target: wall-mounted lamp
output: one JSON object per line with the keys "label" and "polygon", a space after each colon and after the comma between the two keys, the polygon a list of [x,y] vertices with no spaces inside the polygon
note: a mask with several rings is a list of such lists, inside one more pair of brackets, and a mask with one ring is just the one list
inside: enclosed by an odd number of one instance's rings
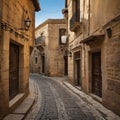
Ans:
{"label": "wall-mounted lamp", "polygon": [[25,21],[25,29],[28,30],[30,26],[31,22],[30,18],[28,17]]}
{"label": "wall-mounted lamp", "polygon": [[72,53],[71,50],[68,49],[68,44],[67,46],[68,40],[68,35],[62,35],[60,41],[61,44],[59,46],[60,51],[63,52],[64,57],[65,56],[72,57]]}
{"label": "wall-mounted lamp", "polygon": [[62,35],[60,41],[59,47],[61,51],[66,51],[67,47],[68,37],[67,35]]}
{"label": "wall-mounted lamp", "polygon": [[15,26],[11,26],[9,23],[1,22],[0,25],[1,23],[1,28],[6,31],[10,31],[14,29],[14,30],[18,29],[16,30],[26,30],[26,32],[29,28],[31,23],[31,21],[29,17],[28,18],[24,20],[24,28],[16,28]]}
{"label": "wall-mounted lamp", "polygon": [[31,21],[29,17],[26,17],[28,18],[24,20],[24,28],[18,28],[18,30],[26,30],[26,32],[29,28],[31,23]]}
{"label": "wall-mounted lamp", "polygon": [[67,44],[67,42],[68,36],[66,35],[62,35],[61,38],[61,44]]}
{"label": "wall-mounted lamp", "polygon": [[60,43],[61,43],[59,47],[62,53],[63,51],[64,55],[65,56],[72,57],[72,53],[71,50],[68,49],[68,44],[67,46],[68,40],[68,35],[62,35],[60,41],[61,39]]}

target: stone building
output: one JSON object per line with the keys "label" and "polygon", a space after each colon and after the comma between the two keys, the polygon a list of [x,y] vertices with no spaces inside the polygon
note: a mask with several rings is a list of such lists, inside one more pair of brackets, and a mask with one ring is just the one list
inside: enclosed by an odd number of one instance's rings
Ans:
{"label": "stone building", "polygon": [[39,49],[36,47],[34,47],[31,54],[30,59],[30,73],[38,73],[39,74],[43,72],[39,71],[42,69],[40,69],[42,62],[41,61],[41,57]]}
{"label": "stone building", "polygon": [[[25,97],[29,92],[29,59],[31,48],[33,47],[34,41],[34,32],[35,24],[34,26],[35,20],[35,11],[39,11],[40,9],[39,4],[37,0],[0,0],[0,120],[5,115],[15,108]],[[30,22],[30,27],[29,25]]]}
{"label": "stone building", "polygon": [[[68,57],[65,54],[65,45],[61,43],[61,36],[65,35],[66,33],[66,28],[65,21],[62,19],[48,19],[37,27],[35,31],[36,43],[36,47],[33,52],[31,58],[31,70],[35,69],[34,70],[34,72],[37,71],[42,74],[44,74],[48,76],[60,76],[67,75],[67,61]],[[37,52],[38,56],[38,58],[35,54],[37,53],[34,51],[39,51]],[[34,64],[35,62],[36,66]],[[40,61],[40,65],[39,63]],[[36,49],[37,47],[37,50]],[[36,67],[37,66],[39,67]],[[38,69],[40,70],[37,70]]]}
{"label": "stone building", "polygon": [[68,26],[69,44],[69,48],[72,53],[72,57],[68,59],[68,74],[69,80],[72,84],[76,86],[80,86],[82,90],[90,95],[94,98],[102,103],[102,104],[116,113],[120,115],[120,46],[120,10],[120,2],[119,0],[113,1],[115,0],[96,0],[98,1],[92,0],[66,0],[65,3],[65,9],[62,11],[65,16],[65,19],[67,19]]}

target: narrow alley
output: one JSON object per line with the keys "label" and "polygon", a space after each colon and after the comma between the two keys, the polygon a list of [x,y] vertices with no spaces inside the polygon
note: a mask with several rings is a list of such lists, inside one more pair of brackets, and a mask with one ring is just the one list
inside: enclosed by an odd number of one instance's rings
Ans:
{"label": "narrow alley", "polygon": [[0,0],[0,120],[120,120],[120,0]]}
{"label": "narrow alley", "polygon": [[[80,97],[74,93],[64,85],[63,84],[63,79],[61,78],[48,77],[37,74],[31,74],[30,77],[30,82],[34,83],[35,88],[37,92],[35,92],[36,100],[32,108],[26,117],[25,120],[106,120],[108,116],[106,115],[105,117],[105,113],[101,113],[96,109],[89,103],[84,98],[84,100]],[[120,119],[114,116],[113,116],[110,112],[108,113],[112,115],[111,120],[118,119]],[[65,77],[64,79],[66,79]]]}

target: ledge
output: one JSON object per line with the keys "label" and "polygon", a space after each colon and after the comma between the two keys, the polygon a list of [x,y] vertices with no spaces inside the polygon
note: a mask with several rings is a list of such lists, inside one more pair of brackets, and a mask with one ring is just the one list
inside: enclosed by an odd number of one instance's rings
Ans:
{"label": "ledge", "polygon": [[13,110],[16,106],[18,104],[24,99],[25,94],[21,93],[22,94],[19,94],[15,97],[9,102],[9,106],[10,110]]}
{"label": "ledge", "polygon": [[96,35],[93,35],[89,36],[86,38],[80,41],[80,43],[88,43],[92,41],[99,40],[103,40],[105,36],[104,34],[100,34]]}

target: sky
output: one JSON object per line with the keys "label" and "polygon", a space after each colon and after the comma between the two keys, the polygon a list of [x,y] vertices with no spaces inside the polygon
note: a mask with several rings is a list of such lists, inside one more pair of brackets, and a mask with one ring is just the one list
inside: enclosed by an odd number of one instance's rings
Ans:
{"label": "sky", "polygon": [[35,17],[35,25],[36,27],[46,20],[49,19],[58,19],[56,18],[60,19],[58,18],[63,18],[62,10],[65,6],[65,0],[39,0],[41,10],[38,12],[36,12]]}

